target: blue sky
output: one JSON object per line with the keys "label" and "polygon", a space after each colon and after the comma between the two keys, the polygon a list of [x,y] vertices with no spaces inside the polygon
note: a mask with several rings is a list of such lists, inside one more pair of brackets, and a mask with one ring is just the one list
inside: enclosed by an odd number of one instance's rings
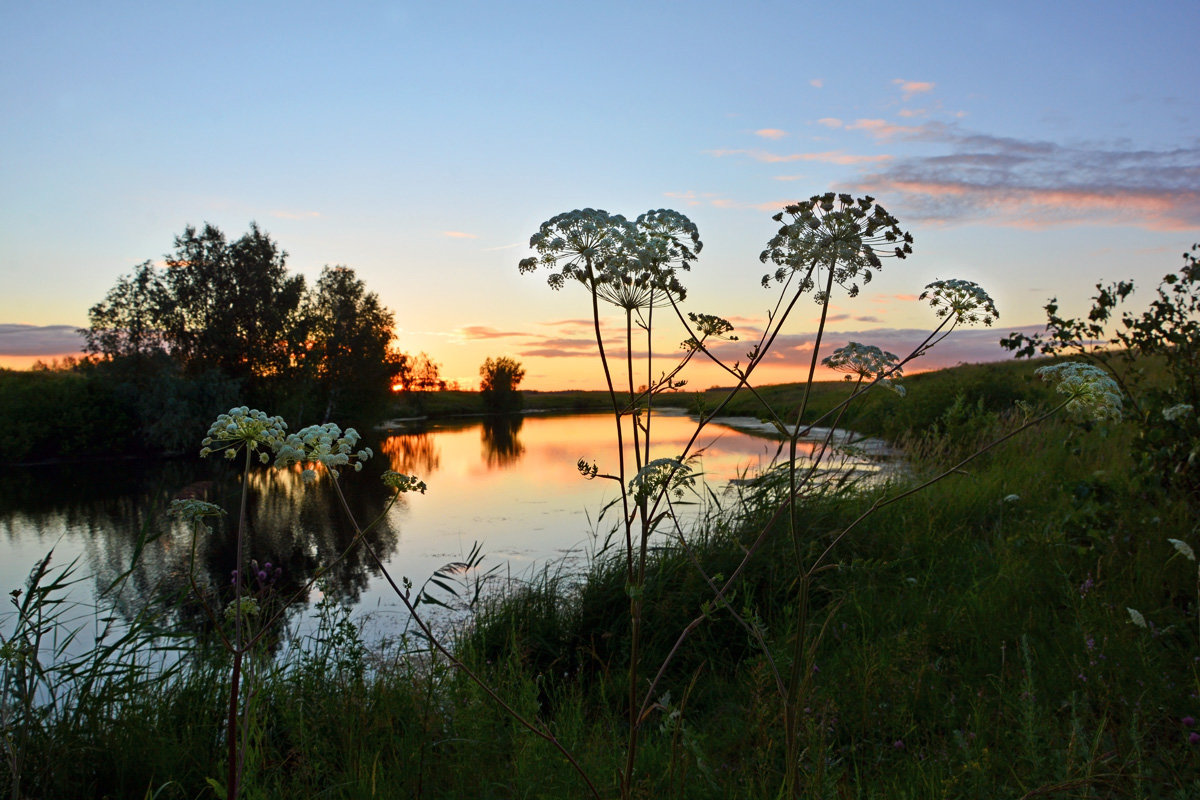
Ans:
{"label": "blue sky", "polygon": [[[990,291],[1002,314],[996,329],[962,336],[929,364],[996,357],[999,334],[1040,323],[1045,299],[1058,295],[1067,311],[1082,311],[1096,281],[1135,277],[1141,303],[1200,235],[1200,69],[1193,55],[1200,5],[1187,3],[792,3],[77,3],[5,4],[0,16],[0,363],[18,366],[72,349],[76,329],[117,278],[145,259],[160,260],[184,225],[212,222],[236,238],[255,220],[290,253],[289,268],[314,279],[326,263],[350,265],[396,314],[400,347],[429,353],[450,377],[471,385],[485,356],[511,354],[526,363],[532,388],[598,386],[581,291],[551,292],[538,274],[519,276],[516,266],[539,223],[560,212],[588,206],[633,216],[651,208],[676,207],[698,223],[705,248],[688,281],[690,309],[731,317],[749,339],[770,305],[757,256],[776,227],[769,216],[785,203],[829,190],[873,194],[917,239],[909,261],[889,263],[858,300],[838,302],[832,327],[836,334],[900,351],[934,320],[913,298],[936,277],[974,279]],[[768,378],[797,380],[816,306],[800,314]],[[693,383],[716,382],[716,373],[698,371]]]}

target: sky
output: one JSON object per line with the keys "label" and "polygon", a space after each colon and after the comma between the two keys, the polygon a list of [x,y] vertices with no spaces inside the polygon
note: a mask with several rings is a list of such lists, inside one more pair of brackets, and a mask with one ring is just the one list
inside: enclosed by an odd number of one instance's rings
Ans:
{"label": "sky", "polygon": [[[916,239],[910,259],[889,261],[858,298],[836,297],[823,349],[855,340],[904,355],[937,321],[917,297],[928,282],[949,277],[976,281],[993,296],[1001,316],[995,327],[958,331],[921,362],[926,368],[1002,358],[1001,335],[1043,327],[1045,301],[1057,296],[1065,313],[1085,313],[1095,283],[1133,277],[1139,309],[1200,235],[1200,63],[1193,57],[1200,7],[1194,0],[1150,2],[788,2],[224,3],[0,3],[0,366],[20,368],[78,350],[90,307],[139,262],[162,261],[185,226],[213,223],[234,239],[256,222],[289,253],[288,268],[314,281],[324,265],[349,265],[396,315],[399,348],[438,360],[445,377],[473,388],[483,359],[508,354],[527,367],[526,389],[601,387],[587,295],[578,285],[552,292],[542,271],[522,276],[516,269],[540,223],[564,211],[592,207],[632,218],[649,209],[675,208],[696,222],[705,248],[688,276],[688,310],[727,317],[744,344],[760,333],[776,297],[762,287],[759,254],[778,226],[770,217],[785,204],[828,191],[873,195]],[[805,299],[763,369],[762,383],[804,379],[819,309]],[[677,356],[681,330],[666,324],[655,346],[655,372]],[[728,381],[715,367],[696,364],[684,375],[699,388]],[[620,332],[620,318],[604,316],[606,333]]]}

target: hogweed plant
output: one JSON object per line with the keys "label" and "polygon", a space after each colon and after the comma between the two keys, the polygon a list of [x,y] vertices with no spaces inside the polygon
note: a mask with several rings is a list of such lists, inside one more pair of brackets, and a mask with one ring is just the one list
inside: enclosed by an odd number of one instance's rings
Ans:
{"label": "hogweed plant", "polygon": [[[217,418],[203,442],[202,457],[220,452],[231,461],[243,455],[242,495],[236,534],[236,567],[233,571],[233,598],[218,612],[196,581],[196,536],[211,532],[206,519],[224,513],[217,505],[195,500],[176,501],[171,512],[193,525],[193,535],[189,576],[192,588],[231,660],[226,721],[227,772],[224,784],[210,777],[209,784],[217,794],[231,800],[239,796],[245,781],[246,762],[253,748],[253,688],[244,685],[251,676],[243,669],[293,601],[306,595],[353,547],[362,547],[409,613],[410,620],[429,647],[470,678],[496,703],[527,729],[554,745],[580,774],[595,796],[599,795],[575,759],[546,726],[527,719],[459,659],[440,638],[418,607],[425,604],[444,605],[426,589],[447,567],[414,593],[412,581],[405,577],[396,580],[366,535],[387,515],[393,505],[405,492],[425,493],[427,484],[415,476],[388,471],[382,475],[383,484],[393,491],[390,500],[374,520],[364,526],[355,518],[341,486],[341,472],[348,468],[358,472],[373,454],[370,448],[359,448],[360,435],[352,428],[343,431],[335,424],[313,425],[289,435],[282,419],[240,406]],[[269,565],[246,560],[246,516],[250,470],[256,463],[283,470],[300,466],[302,482],[313,483],[327,475],[339,505],[355,533],[346,547],[329,563],[322,566],[293,596],[281,602],[270,591],[275,575]],[[477,547],[468,560],[473,567],[479,560]]]}
{"label": "hogweed plant", "polygon": [[173,501],[170,512],[191,526],[192,540],[189,574],[192,590],[231,660],[225,729],[227,770],[224,784],[211,777],[208,781],[217,794],[232,800],[242,792],[247,755],[251,748],[253,686],[246,685],[252,676],[244,670],[254,653],[294,600],[307,595],[316,582],[356,545],[364,542],[365,533],[381,520],[403,492],[425,489],[417,478],[386,473],[383,481],[394,490],[391,500],[377,519],[363,529],[355,525],[355,536],[345,550],[322,568],[290,598],[282,601],[272,595],[279,568],[246,557],[247,508],[251,469],[256,465],[269,465],[282,470],[299,464],[303,481],[310,483],[318,479],[320,470],[331,477],[342,505],[346,508],[339,482],[339,471],[349,466],[357,472],[373,454],[370,448],[358,448],[360,436],[352,427],[343,431],[335,424],[313,425],[290,435],[282,418],[242,406],[220,415],[212,425],[202,443],[201,457],[220,453],[231,462],[241,457],[242,482],[239,515],[235,535],[235,566],[232,572],[232,598],[218,610],[210,600],[210,595],[196,583],[196,554],[198,537],[212,532],[207,520],[225,514],[219,506],[195,499]]}
{"label": "hogweed plant", "polygon": [[[763,288],[778,290],[759,338],[732,364],[723,354],[736,339],[731,323],[717,315],[683,311],[686,292],[680,273],[689,271],[702,247],[695,224],[676,211],[650,211],[635,220],[589,208],[561,214],[542,224],[529,243],[537,255],[520,261],[521,273],[548,268],[551,289],[580,285],[588,297],[597,352],[611,404],[617,448],[616,463],[608,467],[581,458],[577,466],[584,478],[609,480],[617,485],[630,623],[630,649],[626,675],[627,733],[618,790],[624,800],[637,794],[635,768],[641,730],[654,709],[661,708],[659,688],[668,667],[692,633],[721,609],[746,629],[762,651],[779,695],[786,761],[780,795],[798,799],[806,789],[801,771],[800,721],[813,689],[816,650],[829,617],[820,625],[811,618],[809,599],[815,577],[828,567],[832,549],[868,517],[888,505],[952,474],[962,463],[919,485],[875,500],[852,523],[823,541],[814,541],[800,518],[802,499],[820,489],[819,469],[833,451],[834,434],[850,404],[879,385],[904,394],[900,380],[905,366],[928,351],[961,325],[992,324],[998,316],[993,300],[979,285],[955,278],[928,283],[919,299],[930,304],[939,322],[905,357],[854,341],[821,357],[831,305],[837,291],[853,299],[889,258],[904,259],[911,255],[913,238],[873,198],[827,193],[786,207],[773,219],[781,225],[759,257],[776,268],[761,279]],[[685,550],[689,545],[672,501],[676,491],[696,479],[689,465],[702,431],[739,392],[750,392],[787,444],[786,485],[767,520],[752,537],[739,565],[727,576],[703,575],[714,595],[681,632],[652,677],[641,662],[646,610],[647,557],[654,534],[670,536]],[[768,646],[751,610],[736,611],[729,601],[739,576],[780,524],[789,538],[796,590],[790,641],[782,654]],[[694,433],[675,457],[651,459],[652,413],[657,395],[683,387],[682,370],[695,356],[705,357],[728,374],[734,386],[699,416]],[[753,379],[805,294],[818,303],[820,314],[799,408],[791,419],[784,419],[756,390]],[[1028,416],[1020,426],[967,458],[963,463],[1063,409],[1098,419],[1120,416],[1120,393],[1106,377],[1078,366],[1041,372],[1066,398],[1043,414]],[[849,397],[814,421],[804,423],[818,366],[823,363],[855,383]],[[680,359],[655,374],[652,332],[667,308],[684,331]],[[602,306],[615,305],[623,321],[623,364],[604,334]],[[798,442],[816,432],[821,424],[819,442],[806,463],[798,458]],[[634,377],[636,360],[645,361],[645,377]],[[632,431],[632,456],[626,454],[627,430]]]}

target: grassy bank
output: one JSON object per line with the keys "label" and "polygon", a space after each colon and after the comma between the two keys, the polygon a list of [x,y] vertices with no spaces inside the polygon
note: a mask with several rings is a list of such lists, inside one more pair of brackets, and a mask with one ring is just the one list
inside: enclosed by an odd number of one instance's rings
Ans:
{"label": "grassy bank", "polygon": [[[802,726],[804,772],[811,797],[891,798],[1200,797],[1200,681],[1196,567],[1168,539],[1197,546],[1194,510],[1136,476],[1131,451],[1136,432],[1128,422],[1084,426],[1061,419],[1010,440],[924,491],[890,505],[840,544],[813,591],[812,630],[822,631]],[[327,607],[325,627],[279,662],[263,660],[252,706],[245,794],[252,797],[556,798],[585,796],[580,778],[559,753],[501,712],[474,683],[414,641],[368,652],[341,611]],[[645,721],[635,794],[647,798],[774,798],[783,772],[782,740],[772,664],[787,666],[796,590],[781,536],[771,538],[740,578],[730,606],[764,636],[771,659],[729,612],[715,607],[672,664]],[[553,572],[497,593],[454,638],[458,656],[526,716],[543,720],[608,797],[623,756],[622,672],[630,649],[624,564],[602,556],[582,577]],[[23,791],[29,797],[219,797],[209,780],[222,776],[224,658],[193,639],[180,666],[147,688],[138,672],[109,669],[94,690],[23,727]],[[918,483],[1015,426],[1012,400],[1040,397],[1030,365],[961,368],[911,378],[905,407],[881,391],[848,426],[906,441]],[[700,574],[731,574],[752,532],[769,521],[778,496],[768,486],[733,497],[691,539],[691,551],[665,547],[654,554],[645,589],[655,623],[643,641],[645,663],[656,666],[713,594]],[[870,493],[816,495],[804,501],[804,546],[816,553],[878,496]],[[815,401],[830,402],[845,384],[822,385]],[[786,408],[790,387],[769,387]],[[904,486],[873,490],[892,497]],[[21,663],[8,651],[5,668]]]}

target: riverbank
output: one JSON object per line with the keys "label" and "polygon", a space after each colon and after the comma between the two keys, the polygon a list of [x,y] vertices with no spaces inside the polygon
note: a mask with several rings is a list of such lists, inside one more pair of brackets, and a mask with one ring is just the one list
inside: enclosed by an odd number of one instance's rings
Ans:
{"label": "riverbank", "polygon": [[[897,798],[1200,796],[1197,605],[1196,568],[1172,540],[1197,547],[1190,506],[1139,476],[1132,456],[1137,429],[1131,422],[1083,426],[1062,418],[1017,436],[922,492],[891,503],[839,544],[813,591],[809,626],[818,637],[801,724],[802,772],[813,796]],[[329,606],[326,626],[299,646],[286,664],[259,663],[251,710],[246,792],[273,797],[577,797],[586,792],[565,758],[493,704],[478,686],[415,639],[369,650],[352,620]],[[772,527],[770,494],[746,494],[694,533],[689,554],[675,548],[654,549],[644,591],[654,619],[643,640],[642,661],[651,672],[698,614],[702,622],[666,671],[643,721],[636,795],[649,798],[772,798],[783,771],[781,714],[774,670],[787,670],[796,616],[792,542]],[[527,719],[547,726],[607,795],[624,756],[623,671],[629,653],[629,599],[623,559],[599,556],[578,576],[547,570],[486,599],[451,642],[458,657]],[[110,667],[115,650],[87,696],[66,696],[22,738],[27,796],[213,796],[211,777],[223,774],[223,706],[228,667],[220,653],[194,639],[178,641],[190,654],[165,676]],[[805,499],[801,515],[805,547],[822,548],[866,509],[956,465],[978,446],[1010,431],[1018,418],[991,402],[1026,384],[1012,371],[983,369],[995,381],[978,400],[953,390],[976,379],[969,374],[909,379],[909,397],[920,408],[946,408],[928,426],[899,432],[916,470],[911,483]],[[767,524],[765,547],[737,578],[730,612],[705,606],[713,595],[703,575],[731,575],[751,538]],[[4,667],[10,677],[22,662],[8,653]]]}

